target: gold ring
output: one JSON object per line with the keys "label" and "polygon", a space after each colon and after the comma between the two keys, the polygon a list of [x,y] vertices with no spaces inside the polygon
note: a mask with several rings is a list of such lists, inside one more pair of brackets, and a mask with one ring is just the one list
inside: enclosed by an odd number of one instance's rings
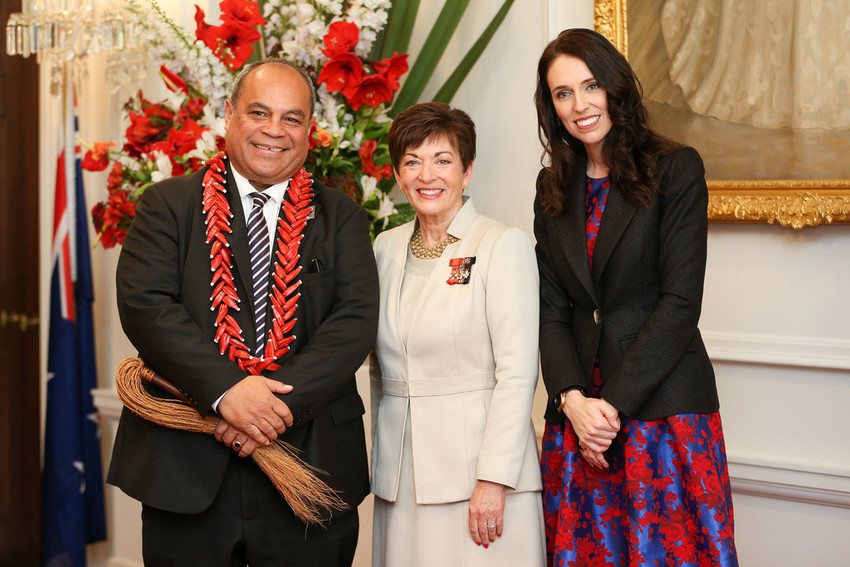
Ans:
{"label": "gold ring", "polygon": [[238,450],[241,449],[242,445],[241,441],[235,440],[232,445],[234,449]]}

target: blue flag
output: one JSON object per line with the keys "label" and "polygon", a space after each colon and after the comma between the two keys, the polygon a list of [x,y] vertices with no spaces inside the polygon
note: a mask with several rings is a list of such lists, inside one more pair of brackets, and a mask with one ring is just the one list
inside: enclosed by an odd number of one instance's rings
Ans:
{"label": "blue flag", "polygon": [[75,143],[76,123],[73,107],[69,102],[64,110],[63,147],[58,157],[54,225],[53,253],[47,369],[48,373],[42,499],[42,565],[50,567],[86,567],[86,543],[105,539],[105,518],[100,443],[100,420],[90,391],[97,386],[95,363],[92,307],[93,297],[85,200],[79,154]]}

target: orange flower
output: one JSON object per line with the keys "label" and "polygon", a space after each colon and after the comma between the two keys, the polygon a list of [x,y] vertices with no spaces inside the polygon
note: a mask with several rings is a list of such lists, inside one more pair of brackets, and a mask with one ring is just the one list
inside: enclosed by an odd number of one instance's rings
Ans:
{"label": "orange flower", "polygon": [[314,137],[318,145],[322,147],[329,148],[333,147],[333,138],[332,134],[328,131],[321,128],[317,128],[315,132]]}

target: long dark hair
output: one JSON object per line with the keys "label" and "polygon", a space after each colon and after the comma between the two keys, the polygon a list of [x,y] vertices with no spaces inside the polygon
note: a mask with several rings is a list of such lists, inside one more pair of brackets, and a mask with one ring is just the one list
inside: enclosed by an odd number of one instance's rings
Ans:
{"label": "long dark hair", "polygon": [[[657,157],[682,146],[656,133],[649,127],[649,115],[642,102],[643,92],[639,81],[624,56],[602,35],[592,30],[576,28],[564,31],[544,49],[537,67],[537,87],[534,97],[538,118],[538,134],[544,149],[541,160],[544,164],[541,192],[538,196],[539,203],[547,213],[557,216],[563,213],[565,205],[565,186],[573,177],[585,151],[583,144],[568,133],[556,113],[547,79],[550,64],[558,57],[564,55],[574,56],[584,61],[598,83],[606,90],[609,114],[613,125],[603,141],[602,156],[608,168],[611,185],[623,194],[628,201],[648,207],[652,205],[658,192],[657,171]],[[548,156],[550,165],[544,163]]]}

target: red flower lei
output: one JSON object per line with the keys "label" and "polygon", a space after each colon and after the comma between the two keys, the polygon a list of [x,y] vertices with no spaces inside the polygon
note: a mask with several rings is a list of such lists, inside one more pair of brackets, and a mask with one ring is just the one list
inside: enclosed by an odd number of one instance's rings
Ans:
{"label": "red flower lei", "polygon": [[290,201],[283,201],[284,217],[279,219],[276,257],[269,296],[273,315],[273,320],[262,357],[255,357],[243,341],[241,328],[229,310],[239,311],[239,301],[232,275],[232,256],[226,233],[231,233],[230,220],[233,216],[225,193],[224,182],[226,153],[221,152],[207,161],[209,168],[203,179],[203,211],[206,216],[206,243],[211,245],[211,310],[217,311],[215,340],[222,355],[226,354],[246,373],[258,375],[264,370],[277,370],[280,366],[274,362],[287,353],[295,335],[288,335],[297,321],[295,314],[300,293],[295,293],[302,283],[296,278],[301,271],[299,250],[308,216],[311,211],[310,203],[313,196],[311,175],[302,167],[290,180],[288,191]]}

